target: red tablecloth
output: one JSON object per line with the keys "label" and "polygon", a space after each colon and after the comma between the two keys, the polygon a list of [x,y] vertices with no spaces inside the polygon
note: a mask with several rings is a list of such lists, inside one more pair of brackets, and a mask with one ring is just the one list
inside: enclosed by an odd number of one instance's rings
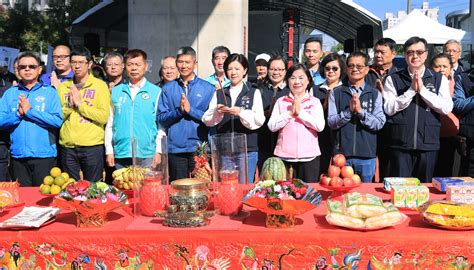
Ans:
{"label": "red tablecloth", "polygon": [[[325,221],[326,207],[323,202],[318,208],[298,217],[296,227],[289,229],[268,229],[264,227],[265,215],[251,208],[244,208],[246,214],[236,218],[220,216],[213,217],[210,226],[190,229],[169,228],[162,225],[159,219],[140,217],[134,219],[124,208],[109,215],[110,222],[101,228],[88,229],[76,228],[74,213],[62,212],[54,223],[39,229],[19,231],[0,231],[0,268],[13,269],[34,269],[38,266],[42,269],[98,269],[262,269],[266,265],[275,269],[469,269],[474,258],[474,231],[450,231],[433,228],[423,222],[417,213],[408,213],[409,219],[399,226],[371,232],[352,231],[332,226]],[[37,188],[20,188],[20,197],[28,205],[48,205],[53,198],[40,196]],[[383,192],[380,184],[365,184],[354,191],[372,193],[389,200],[390,195]],[[0,222],[19,212],[20,209],[11,209],[6,213],[0,214]],[[325,199],[331,192],[317,186]],[[445,195],[431,193],[431,199],[443,199]]]}

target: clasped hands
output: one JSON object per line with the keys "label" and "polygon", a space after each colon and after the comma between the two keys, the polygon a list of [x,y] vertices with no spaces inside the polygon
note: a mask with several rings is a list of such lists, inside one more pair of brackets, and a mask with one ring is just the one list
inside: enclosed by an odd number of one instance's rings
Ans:
{"label": "clasped hands", "polygon": [[238,116],[241,111],[241,108],[236,106],[230,107],[227,106],[222,104],[218,104],[217,106],[217,110],[218,112],[223,114],[225,113],[229,113],[229,114],[234,116]]}
{"label": "clasped hands", "polygon": [[301,110],[301,103],[302,97],[295,97],[295,98],[291,107],[290,107],[288,112],[290,116],[298,116],[300,114]]}
{"label": "clasped hands", "polygon": [[31,108],[31,106],[28,100],[23,93],[19,96],[18,105],[18,112],[17,112],[19,116],[23,116],[26,115],[27,111]]}
{"label": "clasped hands", "polygon": [[411,85],[411,87],[416,93],[420,93],[421,90],[424,86],[423,82],[420,75],[419,75],[418,71],[415,71],[413,77]]}
{"label": "clasped hands", "polygon": [[356,113],[358,114],[362,113],[362,109],[361,105],[360,100],[357,93],[353,93],[353,96],[350,102],[349,101],[349,106],[350,110],[352,113]]}
{"label": "clasped hands", "polygon": [[73,106],[78,107],[81,103],[81,96],[79,91],[75,85],[73,83],[70,87],[69,98],[69,102],[71,106]]}

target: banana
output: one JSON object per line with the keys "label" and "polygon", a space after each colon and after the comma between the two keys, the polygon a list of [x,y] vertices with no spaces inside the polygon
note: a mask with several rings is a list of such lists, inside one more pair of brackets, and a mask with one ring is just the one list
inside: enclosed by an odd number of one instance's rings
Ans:
{"label": "banana", "polygon": [[128,168],[122,168],[117,170],[116,170],[112,173],[112,177],[114,178],[122,174],[122,172],[126,171]]}
{"label": "banana", "polygon": [[66,181],[66,183],[64,183],[61,187],[62,190],[64,190],[68,184],[75,182],[74,181],[74,179],[69,179],[70,180]]}

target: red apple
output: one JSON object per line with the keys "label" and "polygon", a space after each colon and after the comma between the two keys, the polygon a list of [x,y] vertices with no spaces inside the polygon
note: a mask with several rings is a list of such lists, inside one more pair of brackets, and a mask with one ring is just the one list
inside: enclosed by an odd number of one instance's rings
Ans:
{"label": "red apple", "polygon": [[320,179],[320,184],[328,186],[331,180],[331,178],[324,174],[321,174]]}
{"label": "red apple", "polygon": [[346,160],[345,156],[342,154],[337,154],[333,156],[333,164],[336,166],[341,168],[341,167],[345,166]]}
{"label": "red apple", "polygon": [[343,180],[339,177],[335,177],[331,179],[330,186],[337,187],[342,187],[343,185]]}
{"label": "red apple", "polygon": [[337,177],[340,175],[340,168],[336,166],[332,165],[330,165],[328,169],[328,175],[330,178]]}
{"label": "red apple", "polygon": [[352,178],[354,185],[359,185],[361,183],[361,179],[359,175],[355,174],[352,176]]}
{"label": "red apple", "polygon": [[344,166],[341,170],[341,174],[343,178],[350,178],[354,175],[354,171],[352,167],[350,166]]}
{"label": "red apple", "polygon": [[354,185],[354,182],[352,178],[344,178],[343,181],[343,186],[349,187]]}

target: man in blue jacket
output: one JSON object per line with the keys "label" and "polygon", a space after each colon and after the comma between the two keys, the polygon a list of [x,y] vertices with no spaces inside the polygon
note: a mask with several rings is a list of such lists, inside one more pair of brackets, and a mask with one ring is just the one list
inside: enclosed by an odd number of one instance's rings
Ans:
{"label": "man in blue jacket", "polygon": [[368,60],[368,56],[361,52],[355,52],[350,54],[346,61],[348,78],[342,85],[335,88],[330,94],[328,108],[328,125],[335,132],[334,153],[343,153],[347,158],[346,165],[353,167],[355,172],[360,176],[363,182],[371,182],[375,174],[376,160],[376,139],[377,133],[384,125],[386,120],[382,105],[382,95],[372,86],[366,83],[365,79],[369,70]]}
{"label": "man in blue jacket", "polygon": [[59,45],[54,48],[53,53],[53,62],[54,70],[51,72],[43,74],[40,78],[40,81],[45,85],[50,85],[57,89],[59,84],[69,79],[73,78],[74,73],[73,73],[70,62],[70,48],[65,45]]}
{"label": "man in blue jacket", "polygon": [[14,179],[19,179],[21,186],[39,186],[42,182],[44,177],[49,175],[50,169],[56,165],[56,158],[57,154],[56,143],[56,134],[62,123],[62,112],[58,94],[55,89],[50,86],[43,85],[38,79],[42,69],[40,63],[40,58],[35,54],[31,52],[23,52],[18,59],[18,68],[21,79],[19,84],[7,90],[0,102],[0,128],[1,132],[10,132],[10,138],[11,144],[10,148],[12,160],[11,161],[12,170]]}
{"label": "man in blue jacket", "polygon": [[139,49],[133,49],[126,52],[124,57],[126,70],[129,80],[128,82],[119,84],[112,89],[111,102],[111,109],[105,131],[105,139],[106,157],[107,165],[111,167],[123,168],[132,165],[132,138],[135,142],[135,148],[136,158],[145,161],[142,165],[155,167],[161,160],[161,138],[165,135],[160,133],[156,121],[156,112],[161,88],[148,81],[145,77],[148,68],[147,61],[147,54],[143,51]]}
{"label": "man in blue jacket", "polygon": [[202,79],[198,78],[194,71],[195,67],[197,63],[195,50],[190,47],[183,47],[178,50],[176,64],[181,77],[178,80],[172,81],[164,85],[158,107],[159,112],[157,118],[158,122],[167,129],[168,135],[168,145],[169,167],[170,181],[188,177],[194,168],[194,163],[193,154],[198,143],[207,140],[208,129],[201,120],[204,113],[208,108],[209,104],[214,92],[214,86]]}

